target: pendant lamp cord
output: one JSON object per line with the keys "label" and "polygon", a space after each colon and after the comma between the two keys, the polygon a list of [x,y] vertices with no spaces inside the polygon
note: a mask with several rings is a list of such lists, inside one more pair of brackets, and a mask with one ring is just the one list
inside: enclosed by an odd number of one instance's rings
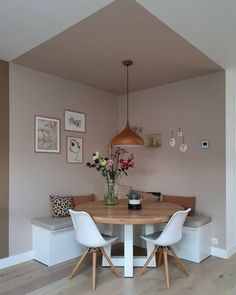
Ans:
{"label": "pendant lamp cord", "polygon": [[127,123],[129,123],[129,72],[128,67],[129,67],[127,64]]}

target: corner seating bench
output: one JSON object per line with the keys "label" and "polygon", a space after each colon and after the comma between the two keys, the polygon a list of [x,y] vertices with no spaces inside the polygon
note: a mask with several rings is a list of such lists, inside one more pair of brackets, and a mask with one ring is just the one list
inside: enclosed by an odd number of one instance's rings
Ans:
{"label": "corner seating bench", "polygon": [[[84,251],[84,247],[77,242],[75,236],[75,232],[72,221],[70,216],[57,218],[55,217],[49,217],[45,217],[33,218],[31,222],[32,224],[32,240],[34,256],[34,259],[49,266],[50,266],[72,259],[76,257],[81,256]],[[87,202],[94,201],[95,197],[92,193],[91,195],[81,196],[73,196],[73,208],[83,203]]]}
{"label": "corner seating bench", "polygon": [[183,235],[181,241],[175,245],[172,246],[175,250],[178,257],[198,263],[206,258],[211,255],[211,228],[212,224],[211,221],[211,217],[200,214],[195,212],[196,197],[190,197],[174,196],[162,195],[162,201],[174,203],[181,205],[186,209],[191,207],[191,210],[185,221],[183,229]]}
{"label": "corner seating bench", "polygon": [[[84,250],[83,246],[78,244],[75,239],[75,233],[72,222],[71,217],[56,218],[48,217],[32,218],[33,243],[34,259],[47,265],[51,266],[76,257],[81,256]],[[183,229],[183,238],[178,244],[174,245],[175,252],[180,258],[199,263],[206,258],[211,255],[211,217],[195,213],[195,216],[187,216]]]}
{"label": "corner seating bench", "polygon": [[84,248],[83,246],[78,244],[75,238],[75,233],[72,222],[71,217],[55,218],[49,217],[33,218],[32,221],[33,245],[34,259],[49,266],[51,266],[64,261],[69,260],[82,255]]}
{"label": "corner seating bench", "polygon": [[182,240],[178,244],[172,245],[178,257],[198,263],[205,259],[211,255],[211,225],[212,227],[211,217],[195,213],[195,216],[187,216],[185,223],[184,223]]}

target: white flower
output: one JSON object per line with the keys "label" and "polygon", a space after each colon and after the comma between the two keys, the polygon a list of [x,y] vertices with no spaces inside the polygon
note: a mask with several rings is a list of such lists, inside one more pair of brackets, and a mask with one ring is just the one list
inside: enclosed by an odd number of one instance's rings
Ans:
{"label": "white flower", "polygon": [[93,160],[95,160],[99,158],[99,152],[97,152],[96,152],[94,157],[93,155]]}

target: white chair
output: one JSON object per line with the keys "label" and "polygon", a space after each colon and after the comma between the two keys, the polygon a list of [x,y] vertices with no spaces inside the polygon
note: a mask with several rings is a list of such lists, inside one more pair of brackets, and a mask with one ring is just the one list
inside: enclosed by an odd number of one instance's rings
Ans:
{"label": "white chair", "polygon": [[73,223],[75,230],[76,236],[76,240],[83,246],[87,247],[80,259],[70,275],[70,279],[73,278],[77,270],[90,250],[93,254],[92,280],[92,284],[93,290],[95,290],[96,284],[96,251],[99,250],[106,259],[110,266],[112,271],[117,277],[121,277],[119,273],[114,266],[104,250],[103,247],[108,245],[114,242],[119,237],[112,237],[101,234],[91,216],[86,212],[69,210]]}
{"label": "white chair", "polygon": [[160,266],[162,261],[162,257],[164,256],[165,273],[166,283],[166,287],[168,288],[170,287],[169,280],[168,261],[167,254],[168,250],[170,250],[175,260],[176,264],[185,275],[188,276],[187,272],[180,260],[175,253],[171,246],[179,242],[182,238],[182,233],[183,225],[188,213],[191,209],[190,208],[185,211],[178,211],[172,216],[162,232],[158,232],[145,236],[146,237],[140,236],[145,240],[156,245],[154,249],[148,258],[146,262],[141,270],[138,274],[140,276],[143,274],[154,255],[159,251],[158,266]]}

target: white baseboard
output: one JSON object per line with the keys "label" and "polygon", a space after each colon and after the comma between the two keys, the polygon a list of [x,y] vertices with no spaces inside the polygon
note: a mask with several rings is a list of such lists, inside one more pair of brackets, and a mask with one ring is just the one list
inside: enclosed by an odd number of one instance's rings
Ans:
{"label": "white baseboard", "polygon": [[227,259],[231,257],[232,255],[236,253],[236,245],[232,246],[232,247],[228,249],[224,249],[220,248],[212,247],[211,251],[211,255],[214,256],[221,258]]}
{"label": "white baseboard", "polygon": [[220,248],[212,247],[211,250],[211,255],[214,256],[221,258],[227,259],[229,257],[227,252],[229,252],[225,249]]}
{"label": "white baseboard", "polygon": [[11,256],[1,259],[0,260],[0,269],[2,269],[16,265],[20,263],[21,263],[34,259],[34,255],[33,251],[28,251],[23,253]]}
{"label": "white baseboard", "polygon": [[232,247],[228,249],[227,254],[227,258],[231,257],[232,255],[236,253],[236,245],[232,246]]}

